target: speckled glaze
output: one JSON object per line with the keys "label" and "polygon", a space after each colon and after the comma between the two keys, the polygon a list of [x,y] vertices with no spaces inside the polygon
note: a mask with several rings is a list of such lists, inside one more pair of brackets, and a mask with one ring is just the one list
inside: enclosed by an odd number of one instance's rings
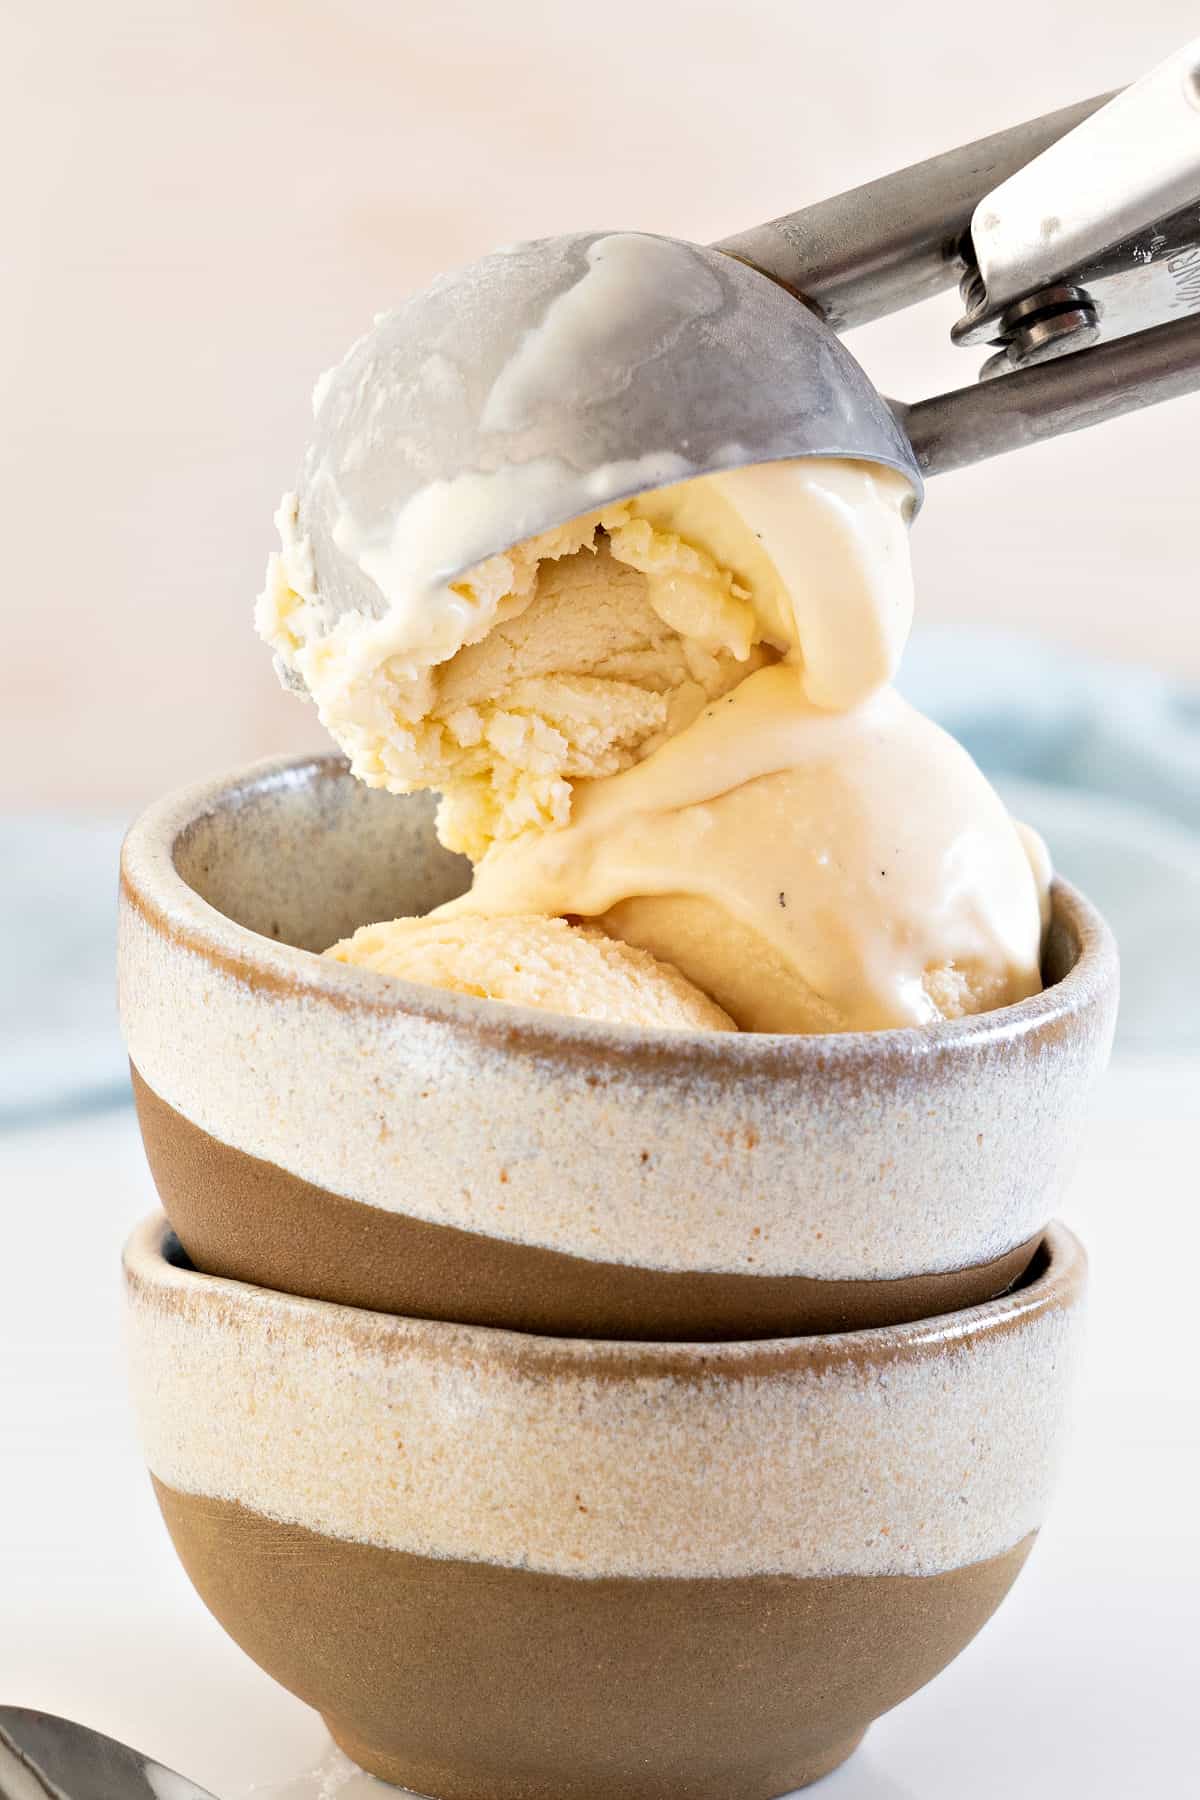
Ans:
{"label": "speckled glaze", "polygon": [[1063,1438],[1078,1347],[1086,1259],[1070,1233],[1054,1226],[1013,1294],[930,1323],[848,1334],[711,1346],[557,1340],[362,1312],[194,1273],[160,1215],[137,1229],[126,1251],[126,1294],[135,1401],[150,1469],[175,1544],[202,1597],[253,1658],[324,1713],[335,1735],[366,1767],[424,1793],[470,1800],[767,1800],[823,1773],[848,1754],[871,1720],[931,1677],[971,1638],[1006,1592],[1043,1520]]}
{"label": "speckled glaze", "polygon": [[124,850],[120,934],[121,1005],[148,1150],[167,1212],[199,1267],[273,1287],[397,1312],[571,1335],[708,1338],[794,1334],[922,1317],[993,1296],[1019,1274],[1053,1214],[1073,1163],[1092,1085],[1108,1058],[1118,993],[1115,949],[1105,925],[1078,893],[1058,884],[1042,995],[1008,1009],[927,1029],[817,1037],[672,1033],[603,1026],[441,992],[323,960],[312,954],[367,920],[423,911],[465,887],[469,866],[436,845],[428,797],[401,799],[361,788],[336,757],[265,764],[154,806],[131,831]]}

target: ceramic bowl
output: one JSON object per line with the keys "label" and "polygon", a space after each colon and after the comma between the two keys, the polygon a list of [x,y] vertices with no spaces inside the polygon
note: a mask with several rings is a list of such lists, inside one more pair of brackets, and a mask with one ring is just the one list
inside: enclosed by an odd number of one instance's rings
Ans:
{"label": "ceramic bowl", "polygon": [[1084,1253],[1069,1232],[1054,1226],[1011,1295],[929,1322],[848,1334],[718,1345],[658,1345],[547,1338],[369,1313],[193,1273],[161,1215],[137,1230],[125,1255],[134,1392],[150,1470],[175,1548],[203,1601],[250,1657],[323,1715],[336,1741],[368,1771],[441,1800],[768,1800],[817,1778],[845,1759],[872,1720],[927,1682],[975,1635],[1009,1589],[1042,1523],[1067,1415],[1085,1275]]}
{"label": "ceramic bowl", "polygon": [[162,1203],[196,1267],[281,1290],[399,1314],[562,1335],[690,1341],[799,1334],[903,1322],[990,1299],[1020,1275],[1056,1210],[1079,1143],[1091,1087],[1108,1057],[1116,1003],[1116,958],[1110,934],[1088,902],[1060,883],[1046,955],[1047,991],[1017,1006],[932,1028],[817,1037],[683,1033],[601,1025],[448,993],[350,968],[312,954],[369,920],[421,912],[467,885],[469,866],[436,844],[429,798],[400,799],[362,787],[335,756],[263,765],[157,804],[131,831],[124,850],[120,937],[121,1001],[143,1135]]}

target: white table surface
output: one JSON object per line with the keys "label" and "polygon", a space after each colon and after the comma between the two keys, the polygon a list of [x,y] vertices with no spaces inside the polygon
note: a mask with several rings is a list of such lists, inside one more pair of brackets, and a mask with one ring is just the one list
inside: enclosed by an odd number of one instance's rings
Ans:
{"label": "white table surface", "polygon": [[[1053,1514],[1028,1568],[998,1616],[946,1674],[872,1729],[862,1751],[819,1789],[823,1800],[1170,1800],[1200,1791],[1200,1737],[1195,1726],[1200,1606],[1197,1494],[1200,1477],[1200,1414],[1195,1389],[1200,1241],[1197,1182],[1200,1058],[1121,1061],[1107,1078],[1067,1214],[1092,1251],[1091,1342],[1076,1434]],[[142,1469],[125,1393],[116,1259],[123,1234],[155,1201],[128,1110],[0,1136],[0,1191],[6,1199],[0,1335],[0,1700],[68,1714],[135,1744],[229,1800],[257,1791],[304,1800],[382,1800],[393,1791],[356,1774],[332,1751],[319,1718],[254,1667],[210,1619],[176,1565]]]}

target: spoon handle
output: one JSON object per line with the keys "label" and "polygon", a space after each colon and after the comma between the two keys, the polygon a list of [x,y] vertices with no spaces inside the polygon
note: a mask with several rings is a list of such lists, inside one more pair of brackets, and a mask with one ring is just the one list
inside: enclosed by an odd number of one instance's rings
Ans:
{"label": "spoon handle", "polygon": [[130,1747],[71,1720],[29,1709],[0,1706],[0,1800],[212,1800],[211,1794]]}

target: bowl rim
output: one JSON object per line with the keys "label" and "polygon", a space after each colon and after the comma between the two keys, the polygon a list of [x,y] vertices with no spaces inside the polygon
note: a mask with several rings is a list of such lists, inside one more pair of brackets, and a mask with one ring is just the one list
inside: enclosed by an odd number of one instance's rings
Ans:
{"label": "bowl rim", "polygon": [[269,1314],[284,1343],[289,1332],[311,1340],[314,1331],[337,1336],[356,1350],[382,1360],[417,1353],[448,1364],[499,1367],[530,1376],[570,1375],[593,1379],[666,1378],[693,1381],[773,1376],[802,1371],[819,1377],[839,1368],[884,1366],[942,1355],[1022,1328],[1051,1311],[1078,1306],[1086,1287],[1088,1256],[1079,1238],[1058,1220],[1047,1226],[1037,1253],[1043,1261],[1031,1280],[998,1297],[957,1311],[897,1325],[796,1337],[705,1342],[655,1341],[559,1337],[443,1320],[415,1319],[292,1294],[183,1267],[168,1254],[179,1241],[162,1211],[144,1217],[127,1239],[121,1259],[128,1298],[164,1310],[175,1306],[209,1313],[222,1329],[238,1330],[238,1318],[251,1308]]}
{"label": "bowl rim", "polygon": [[1056,1037],[1070,1024],[1116,997],[1118,954],[1111,930],[1097,909],[1075,887],[1056,876],[1052,888],[1053,916],[1071,930],[1081,946],[1076,961],[1063,980],[1016,1004],[936,1024],[812,1035],[688,1030],[605,1023],[443,990],[335,961],[255,932],[222,913],[186,882],[175,864],[174,849],[181,835],[200,820],[241,806],[259,794],[301,789],[350,776],[348,760],[335,751],[267,758],[174,791],[147,807],[128,829],[121,851],[120,896],[155,932],[253,989],[386,1019],[416,1018],[449,1026],[484,1043],[556,1062],[652,1063],[660,1071],[718,1070],[737,1076],[768,1074],[809,1078],[818,1072],[980,1053],[1036,1035]]}

